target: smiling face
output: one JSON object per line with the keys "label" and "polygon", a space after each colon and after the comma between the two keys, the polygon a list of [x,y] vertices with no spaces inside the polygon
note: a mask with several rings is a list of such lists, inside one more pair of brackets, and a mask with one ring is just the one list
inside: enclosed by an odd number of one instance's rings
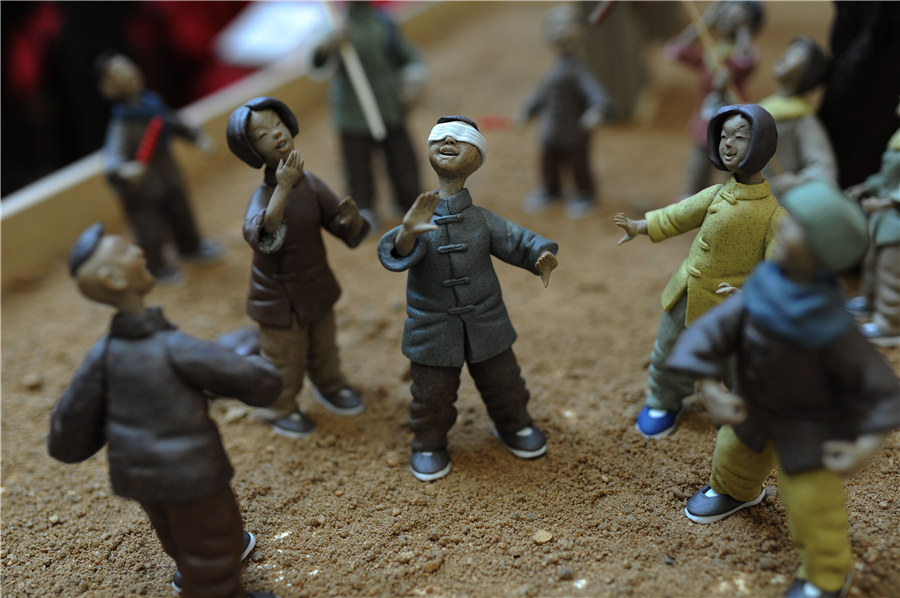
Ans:
{"label": "smiling face", "polygon": [[294,148],[292,134],[274,110],[252,111],[247,127],[248,138],[253,148],[270,168],[277,168],[280,160],[286,160]]}
{"label": "smiling face", "polygon": [[729,171],[736,172],[741,164],[747,156],[749,149],[751,137],[751,124],[746,118],[740,115],[734,115],[726,120],[723,124],[721,132],[718,151],[722,162]]}
{"label": "smiling face", "polygon": [[431,165],[439,177],[467,177],[476,171],[482,163],[482,157],[477,147],[469,143],[459,142],[452,137],[448,136],[441,140],[436,140],[429,143],[429,157]]}

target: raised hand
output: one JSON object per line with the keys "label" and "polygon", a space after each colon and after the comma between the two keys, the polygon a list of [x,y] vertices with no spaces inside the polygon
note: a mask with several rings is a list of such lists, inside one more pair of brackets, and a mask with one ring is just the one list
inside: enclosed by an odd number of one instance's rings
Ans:
{"label": "raised hand", "polygon": [[395,249],[399,255],[408,255],[412,250],[417,236],[430,231],[438,229],[437,225],[430,222],[439,201],[439,192],[431,191],[419,195],[413,204],[404,216],[401,229],[397,233],[395,240]]}
{"label": "raised hand", "polygon": [[634,238],[639,234],[646,233],[647,231],[647,225],[646,220],[633,220],[626,217],[624,213],[620,212],[614,216],[614,223],[625,231],[626,233],[617,243],[618,246]]}
{"label": "raised hand", "polygon": [[340,219],[339,223],[343,226],[349,225],[351,234],[354,238],[358,235],[364,223],[357,205],[353,199],[347,196],[338,204]]}
{"label": "raised hand", "polygon": [[549,252],[544,252],[539,258],[535,264],[535,268],[540,272],[542,282],[544,287],[547,288],[548,286],[551,273],[558,265],[558,260],[556,256]]}
{"label": "raised hand", "polygon": [[293,149],[286,160],[280,160],[276,172],[276,180],[279,185],[283,185],[288,188],[292,188],[304,175],[304,160],[300,158],[299,153],[296,149]]}

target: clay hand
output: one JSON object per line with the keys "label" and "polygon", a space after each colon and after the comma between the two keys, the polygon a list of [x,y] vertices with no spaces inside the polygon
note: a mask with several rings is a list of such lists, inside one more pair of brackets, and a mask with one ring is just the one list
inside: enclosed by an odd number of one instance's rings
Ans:
{"label": "clay hand", "polygon": [[847,188],[842,192],[852,200],[859,201],[863,199],[863,198],[872,194],[871,190],[867,183],[863,182]]}
{"label": "clay hand", "polygon": [[734,294],[740,292],[740,289],[731,285],[730,283],[726,282],[721,282],[718,286],[716,292],[717,295],[724,295],[729,296]]}
{"label": "clay hand", "polygon": [[593,106],[585,111],[579,118],[579,123],[582,128],[587,131],[593,130],[603,119],[603,110],[597,106]]}
{"label": "clay hand", "polygon": [[880,448],[885,436],[880,434],[869,434],[860,436],[855,441],[843,440],[829,440],[822,443],[823,455],[822,460],[825,467],[833,471],[844,474],[852,473],[862,465]]}
{"label": "clay hand", "polygon": [[404,216],[402,223],[403,231],[407,234],[415,236],[437,229],[437,225],[431,223],[430,221],[439,202],[439,193],[436,191],[430,191],[419,195],[413,204]]}
{"label": "clay hand", "polygon": [[353,199],[348,196],[343,199],[339,204],[340,225],[345,226],[349,225],[351,228],[351,236],[355,238],[359,233],[363,226],[364,222],[357,205]]}
{"label": "clay hand", "polygon": [[620,212],[614,216],[614,223],[625,231],[627,233],[616,243],[619,245],[631,240],[639,234],[646,232],[646,221],[644,220],[638,221],[627,218],[624,213]]}
{"label": "clay hand", "polygon": [[705,378],[699,381],[699,389],[702,400],[711,417],[715,422],[723,424],[737,424],[743,422],[746,418],[747,414],[745,401],[740,397],[729,392],[722,388],[716,380]]}
{"label": "clay hand", "polygon": [[278,185],[282,185],[288,188],[292,188],[304,175],[304,160],[299,157],[299,152],[294,148],[291,152],[286,161],[280,159],[276,172],[276,180]]}
{"label": "clay hand", "polygon": [[555,255],[547,251],[545,251],[539,258],[535,264],[535,268],[539,271],[543,285],[546,289],[548,286],[551,273],[558,266],[558,260]]}
{"label": "clay hand", "polygon": [[870,214],[882,209],[891,207],[893,203],[890,198],[868,197],[860,201],[860,206],[865,214]]}
{"label": "clay hand", "polygon": [[212,137],[204,132],[200,132],[196,139],[196,144],[202,151],[208,155],[213,155],[216,149],[216,145]]}
{"label": "clay hand", "polygon": [[146,175],[146,165],[136,160],[123,162],[117,169],[116,173],[119,177],[133,187],[137,187],[142,181]]}

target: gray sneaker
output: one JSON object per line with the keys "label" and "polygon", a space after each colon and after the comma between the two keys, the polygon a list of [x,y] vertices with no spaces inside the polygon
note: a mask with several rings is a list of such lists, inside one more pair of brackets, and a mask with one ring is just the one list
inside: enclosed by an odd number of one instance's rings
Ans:
{"label": "gray sneaker", "polygon": [[349,416],[360,414],[366,409],[361,396],[354,388],[347,387],[332,393],[325,394],[314,388],[314,394],[317,401],[329,411],[338,415]]}
{"label": "gray sneaker", "polygon": [[284,416],[274,419],[263,419],[263,421],[269,425],[274,433],[290,438],[300,439],[310,435],[315,429],[315,423],[303,413],[297,410]]}
{"label": "gray sneaker", "polygon": [[705,524],[716,522],[742,509],[759,504],[765,496],[765,489],[763,488],[757,497],[749,501],[743,502],[726,495],[716,493],[708,484],[688,499],[685,509],[686,516],[694,522]]}

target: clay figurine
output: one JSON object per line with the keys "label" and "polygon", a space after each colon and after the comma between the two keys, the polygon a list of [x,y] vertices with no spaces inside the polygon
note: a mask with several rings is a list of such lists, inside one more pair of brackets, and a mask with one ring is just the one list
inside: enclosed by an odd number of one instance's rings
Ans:
{"label": "clay figurine", "polygon": [[[847,306],[860,319],[869,320],[862,325],[862,334],[875,344],[883,346],[900,346],[900,128],[890,140],[882,158],[881,170],[863,182],[847,190],[848,196],[859,201],[863,211],[868,214],[869,230],[871,242],[863,262],[861,285],[863,294],[849,300]],[[900,103],[896,111],[900,117]]]}
{"label": "clay figurine", "polygon": [[[707,123],[711,115],[720,107],[714,99],[723,96],[723,88],[728,84],[735,90],[736,97],[728,97],[728,103],[746,100],[745,87],[746,83],[759,61],[759,51],[752,44],[752,38],[761,28],[764,15],[762,2],[746,0],[721,0],[711,5],[704,15],[700,24],[691,23],[675,38],[666,45],[665,54],[671,60],[681,63],[697,72],[700,84],[697,107],[692,115],[689,127],[693,144],[686,168],[686,179],[682,197],[690,196],[708,186],[713,172],[707,157],[706,140]],[[700,43],[701,28],[709,26],[715,35],[712,49]]]}
{"label": "clay figurine", "polygon": [[560,200],[562,191],[561,174],[563,170],[571,170],[576,190],[566,201],[566,213],[573,218],[582,218],[594,209],[596,201],[596,185],[591,171],[589,154],[592,130],[611,115],[611,103],[605,90],[579,56],[581,37],[581,20],[577,9],[570,5],[557,5],[548,12],[544,21],[544,37],[558,52],[557,59],[538,87],[533,90],[523,105],[517,118],[520,127],[536,116],[540,118],[541,170],[542,185],[530,193],[522,205],[527,212],[539,212]]}
{"label": "clay figurine", "polygon": [[699,228],[688,255],[668,282],[662,294],[663,313],[651,356],[646,403],[637,418],[636,427],[645,437],[658,438],[672,433],[683,411],[682,400],[694,392],[693,379],[666,371],[664,365],[679,334],[699,316],[722,300],[730,289],[739,288],[758,262],[771,254],[777,222],[785,214],[760,172],[774,153],[777,141],[776,125],[769,113],[755,104],[724,106],[712,116],[708,126],[707,145],[709,158],[718,170],[727,170],[733,173],[724,185],[715,185],[679,202],[647,213],[644,220],[630,220],[622,213],[616,214],[614,222],[626,231],[619,244],[630,240],[639,234],[647,234],[654,243]]}
{"label": "clay figurine", "polygon": [[[329,100],[333,123],[339,133],[347,189],[369,221],[378,228],[375,206],[375,186],[373,178],[372,163],[378,150],[382,151],[398,212],[410,207],[421,190],[417,160],[405,124],[407,112],[421,95],[427,78],[427,70],[419,52],[390,17],[367,1],[347,2],[346,18],[313,51],[313,72],[333,70]],[[352,57],[341,49],[349,44],[359,60],[353,59],[358,71],[344,62]],[[367,120],[365,110],[367,106],[379,123],[375,130]]]}
{"label": "clay figurine", "polygon": [[203,262],[219,261],[225,253],[218,242],[199,235],[182,176],[174,160],[171,149],[172,138],[177,136],[191,141],[210,154],[214,149],[214,142],[201,129],[189,126],[165,105],[158,95],[144,88],[143,76],[139,67],[124,55],[111,50],[100,55],[95,62],[95,71],[101,96],[113,104],[103,150],[105,172],[125,211],[137,243],[145,252],[149,270],[159,282],[178,283],[184,278],[177,266],[166,260],[164,247],[169,240],[173,241],[181,258]]}
{"label": "clay figurine", "polygon": [[490,256],[540,275],[545,287],[557,262],[558,245],[473,203],[465,180],[485,162],[488,146],[473,120],[460,116],[440,117],[428,136],[429,160],[439,179],[439,190],[421,194],[404,217],[403,224],[387,232],[378,243],[378,256],[383,266],[393,272],[407,271],[407,315],[401,349],[411,363],[411,395],[408,423],[413,432],[411,466],[414,476],[424,482],[446,476],[451,468],[447,434],[457,418],[455,403],[463,363],[467,365],[495,426],[495,434],[515,456],[526,459],[538,458],[546,452],[546,439],[525,408],[530,397],[511,346],[516,338],[505,307]]}
{"label": "clay figurine", "polygon": [[[138,502],[147,514],[164,550],[179,566],[173,584],[186,597],[244,596],[239,565],[256,544],[253,535],[243,531],[240,511],[229,483],[233,473],[215,424],[208,414],[208,394],[236,398],[250,405],[263,405],[275,400],[282,386],[277,370],[259,356],[243,358],[207,342],[182,333],[166,320],[159,308],[144,308],[144,296],[155,286],[141,249],[118,236],[104,234],[103,224],[96,223],[81,234],[69,255],[69,269],[84,297],[117,309],[109,333],[94,345],[53,411],[48,442],[50,456],[68,464],[87,460],[106,444],[110,477],[115,494]],[[273,596],[263,592],[251,592],[246,596]]]}
{"label": "clay figurine", "polygon": [[773,73],[779,86],[775,93],[758,103],[774,117],[778,131],[778,145],[775,156],[763,171],[763,176],[768,180],[773,194],[779,198],[796,185],[815,179],[822,180],[837,187],[837,165],[826,131],[814,113],[814,108],[806,96],[821,82],[828,64],[823,51],[817,43],[808,37],[798,37],[793,39],[775,63]]}
{"label": "clay figurine", "polygon": [[254,252],[246,309],[249,316],[259,324],[260,354],[277,367],[284,381],[283,391],[275,403],[258,411],[258,415],[278,434],[293,438],[303,438],[314,430],[315,423],[297,407],[297,399],[307,372],[314,386],[314,396],[327,410],[340,415],[356,415],[364,410],[363,398],[349,384],[340,367],[333,307],[342,292],[328,264],[322,234],[323,228],[353,249],[368,235],[370,225],[351,198],[339,199],[318,177],[306,170],[293,141],[299,130],[295,116],[284,103],[272,97],[259,97],[249,101],[232,112],[227,125],[227,141],[232,153],[254,169],[265,166],[264,180],[249,201],[243,224],[243,236]]}
{"label": "clay figurine", "polygon": [[[842,288],[835,275],[856,263],[866,249],[868,238],[864,216],[855,204],[822,180],[795,187],[781,199],[790,214],[781,220],[772,260],[759,265],[741,291],[698,319],[680,338],[666,366],[698,379],[702,398],[714,420],[724,424],[718,433],[709,482],[687,501],[685,515],[699,524],[713,523],[762,501],[766,494],[763,484],[774,466],[778,468],[778,496],[784,505],[792,538],[800,553],[801,565],[786,595],[790,598],[845,596],[849,585],[852,556],[842,476],[853,471],[874,454],[890,431],[900,427],[900,382],[883,356],[863,337],[844,308]],[[736,380],[731,394],[719,386],[730,355],[736,355]]]}

